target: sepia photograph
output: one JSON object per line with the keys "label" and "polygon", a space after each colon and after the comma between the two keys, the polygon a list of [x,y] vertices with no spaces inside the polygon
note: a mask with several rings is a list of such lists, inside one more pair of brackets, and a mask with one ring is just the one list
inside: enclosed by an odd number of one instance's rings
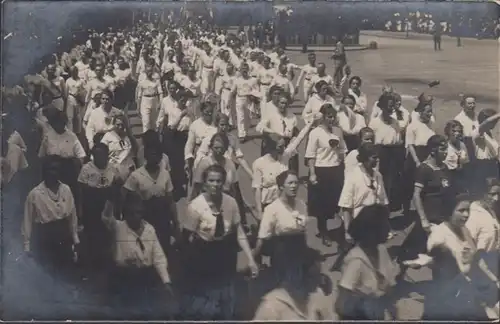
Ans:
{"label": "sepia photograph", "polygon": [[499,321],[500,292],[500,1],[283,0],[133,1],[4,1],[2,5],[1,54],[0,321],[390,321]]}

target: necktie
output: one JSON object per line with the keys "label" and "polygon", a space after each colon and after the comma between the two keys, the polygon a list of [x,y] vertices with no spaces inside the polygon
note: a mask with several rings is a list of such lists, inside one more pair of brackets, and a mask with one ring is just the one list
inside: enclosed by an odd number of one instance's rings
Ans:
{"label": "necktie", "polygon": [[281,122],[282,120],[283,134],[284,136],[288,135],[286,133],[286,124],[284,119],[282,118]]}
{"label": "necktie", "polygon": [[141,239],[138,237],[136,241],[140,248],[143,253],[145,249],[145,247]]}
{"label": "necktie", "polygon": [[216,213],[212,214],[216,217],[216,223],[214,237],[218,238],[223,236],[225,231],[224,226],[224,224],[222,212],[218,212],[220,213]]}

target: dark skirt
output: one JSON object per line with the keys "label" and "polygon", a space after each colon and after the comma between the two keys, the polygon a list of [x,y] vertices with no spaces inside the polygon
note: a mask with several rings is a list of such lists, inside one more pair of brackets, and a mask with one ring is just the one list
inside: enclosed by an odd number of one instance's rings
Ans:
{"label": "dark skirt", "polygon": [[269,239],[268,244],[268,250],[272,268],[276,275],[277,279],[281,280],[287,275],[296,273],[299,269],[300,262],[303,255],[300,251],[304,251],[307,245],[305,233],[300,233],[298,234],[275,236]]}
{"label": "dark skirt", "polygon": [[344,182],[344,164],[334,167],[315,167],[315,171],[317,178],[317,185],[308,184],[308,203],[309,215],[317,218],[318,222],[318,230],[322,232],[326,231],[326,221],[334,216],[339,211],[338,203]]}
{"label": "dark skirt", "polygon": [[111,296],[115,308],[119,309],[120,319],[147,319],[152,316],[158,319],[167,311],[167,302],[162,294],[163,292],[163,285],[157,272],[154,267],[139,268],[133,267],[124,267],[114,266],[110,273],[109,280]]}
{"label": "dark skirt", "polygon": [[[413,196],[415,181],[415,176],[417,168],[414,160],[410,152],[408,152],[405,159],[404,164],[404,169],[402,175],[402,185],[401,189],[403,190],[403,207],[407,210],[410,206],[411,201]],[[428,151],[426,146],[414,146],[415,151],[419,161],[422,162],[428,157]]]}
{"label": "dark skirt", "polygon": [[187,195],[187,186],[188,180],[184,168],[185,161],[184,150],[188,135],[188,131],[174,131],[167,127],[163,128],[163,143],[164,151],[169,158],[171,169],[171,175],[174,188],[173,196],[176,202]]}
{"label": "dark skirt", "polygon": [[155,230],[160,244],[162,248],[166,255],[168,255],[170,251],[171,243],[171,219],[172,215],[169,215],[170,208],[169,207],[165,196],[161,197],[154,197],[144,201],[144,218],[148,223],[152,225]]}
{"label": "dark skirt", "polygon": [[34,222],[31,239],[31,250],[36,261],[54,275],[59,274],[65,275],[71,269],[73,262],[73,253],[72,249],[73,241],[72,234],[70,228],[70,223],[68,218],[57,220],[42,224]]}
{"label": "dark skirt", "polygon": [[90,266],[100,268],[108,263],[111,258],[111,234],[102,221],[102,213],[106,200],[106,192],[110,189],[104,188],[94,188],[83,185],[82,188],[82,223],[84,227],[83,233],[82,242],[85,247],[85,263]]}
{"label": "dark skirt", "polygon": [[69,186],[73,195],[75,201],[75,205],[78,206],[81,199],[79,193],[79,185],[78,181],[79,169],[77,166],[77,160],[74,158],[61,158],[60,179],[61,182]]}
{"label": "dark skirt", "polygon": [[190,320],[209,320],[213,319],[224,320],[229,320],[234,319],[235,300],[234,291],[234,282],[237,269],[237,253],[239,248],[235,231],[219,241],[208,242],[198,237],[186,246],[183,254],[184,262],[184,294],[181,302],[182,306],[181,312],[183,319]]}
{"label": "dark skirt", "polygon": [[349,152],[358,148],[360,144],[360,140],[359,135],[347,134],[344,133],[343,137],[348,151]]}
{"label": "dark skirt", "polygon": [[427,245],[428,233],[423,229],[421,221],[417,211],[413,210],[406,215],[414,225],[401,245],[398,249],[397,256],[398,260],[402,261],[405,260],[412,260],[418,258],[418,254],[427,253]]}
{"label": "dark skirt", "polygon": [[379,145],[379,170],[383,178],[385,191],[389,200],[390,210],[392,211],[396,211],[401,209],[404,196],[401,191],[401,181],[405,158],[405,149],[404,145]]}

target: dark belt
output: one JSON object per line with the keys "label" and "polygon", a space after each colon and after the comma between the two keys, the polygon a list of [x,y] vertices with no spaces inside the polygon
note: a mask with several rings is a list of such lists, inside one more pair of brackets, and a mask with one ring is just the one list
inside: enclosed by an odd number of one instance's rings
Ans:
{"label": "dark belt", "polygon": [[143,97],[155,97],[159,96],[159,94],[156,94],[152,95],[143,95]]}

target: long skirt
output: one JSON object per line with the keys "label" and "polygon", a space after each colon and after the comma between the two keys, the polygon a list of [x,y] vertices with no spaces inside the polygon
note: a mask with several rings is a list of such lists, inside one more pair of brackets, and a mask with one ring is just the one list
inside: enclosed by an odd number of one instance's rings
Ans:
{"label": "long skirt", "polygon": [[338,203],[344,182],[344,164],[333,167],[315,167],[315,171],[317,178],[317,185],[308,184],[308,199],[309,215],[313,216],[317,218],[318,230],[321,234],[326,234],[327,230],[327,220],[335,216],[339,209]]}
{"label": "long skirt", "polygon": [[82,242],[85,247],[85,256],[84,260],[85,264],[93,269],[99,270],[105,268],[111,259],[111,234],[107,229],[102,220],[102,213],[106,200],[105,192],[108,188],[94,188],[84,185],[82,188],[82,223],[84,227],[83,233]]}
{"label": "long skirt", "polygon": [[174,190],[173,195],[176,202],[178,201],[187,195],[187,190],[188,180],[184,168],[185,161],[184,152],[185,145],[187,141],[188,135],[188,131],[174,131],[167,127],[163,128],[163,143],[164,151],[167,155],[169,159],[172,171],[171,174]]}
{"label": "long skirt", "polygon": [[379,170],[383,178],[385,191],[389,200],[390,211],[396,211],[401,209],[402,205],[403,196],[401,192],[401,178],[404,165],[405,153],[405,149],[403,145],[379,145]]}
{"label": "long skirt", "polygon": [[185,320],[192,320],[196,319],[205,320],[217,319],[218,320],[231,320],[234,316],[235,297],[234,282],[236,273],[238,245],[236,232],[235,232],[218,241],[205,241],[198,237],[186,246],[183,254],[184,260],[184,286],[186,290],[181,302],[182,303],[181,312]]}
{"label": "long skirt", "polygon": [[[415,180],[415,176],[417,168],[414,159],[408,151],[404,164],[404,169],[402,175],[402,186],[401,188],[403,191],[402,203],[405,210],[408,210],[413,196]],[[428,151],[426,146],[414,146],[417,157],[420,162],[423,162],[428,156]]]}
{"label": "long skirt", "polygon": [[144,218],[148,223],[152,225],[155,230],[160,244],[167,258],[171,251],[171,245],[170,241],[172,232],[171,231],[172,226],[171,221],[173,215],[169,215],[170,208],[169,207],[164,196],[162,197],[154,197],[144,201]]}
{"label": "long skirt", "polygon": [[277,281],[280,281],[284,279],[288,276],[300,275],[300,260],[303,256],[302,252],[307,247],[305,233],[300,233],[298,234],[294,234],[275,236],[268,240],[266,250],[270,257],[271,265]]}
{"label": "long skirt", "polygon": [[38,223],[34,224],[31,237],[31,250],[36,261],[50,273],[56,277],[68,277],[72,270],[73,260],[73,254],[72,247],[73,243],[72,234],[70,230],[70,223],[68,218],[57,220],[42,224]]}
{"label": "long skirt", "polygon": [[110,273],[109,280],[112,303],[117,309],[119,315],[119,319],[134,320],[151,320],[153,316],[155,320],[164,319],[169,315],[170,307],[173,302],[166,299],[161,281],[154,267],[139,268],[114,266]]}

